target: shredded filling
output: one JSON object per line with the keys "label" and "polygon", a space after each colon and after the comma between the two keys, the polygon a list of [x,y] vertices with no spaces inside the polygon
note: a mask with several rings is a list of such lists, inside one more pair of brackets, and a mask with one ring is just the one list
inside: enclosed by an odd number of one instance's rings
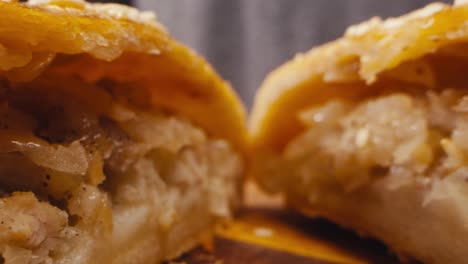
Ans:
{"label": "shredded filling", "polygon": [[225,140],[209,139],[205,132],[182,118],[161,111],[149,110],[143,106],[134,105],[126,90],[105,81],[94,86],[72,78],[65,79],[44,77],[31,84],[12,85],[5,81],[0,82],[0,253],[5,263],[103,263],[116,260],[119,254],[131,249],[132,242],[150,241],[154,250],[142,247],[146,254],[154,254],[153,259],[164,258],[171,254],[172,230],[176,229],[184,219],[202,208],[206,224],[192,228],[188,222],[185,232],[179,230],[177,236],[194,235],[216,218],[229,216],[231,210],[237,203],[238,178],[241,173],[242,166],[240,157]]}
{"label": "shredded filling", "polygon": [[[290,193],[296,193],[312,199],[332,189],[351,192],[379,180],[384,180],[387,187],[393,190],[418,182],[426,185],[431,189],[423,203],[428,203],[445,195],[458,195],[467,191],[464,183],[460,184],[468,179],[468,92],[460,89],[447,89],[440,91],[419,91],[413,88],[413,93],[406,92],[386,93],[358,102],[345,101],[340,99],[330,101],[325,104],[303,111],[299,117],[301,121],[308,129],[288,144],[280,158],[270,158],[266,166],[267,173],[260,174],[268,178],[263,181],[272,190],[281,190],[290,189]],[[465,203],[466,198],[457,200]]]}

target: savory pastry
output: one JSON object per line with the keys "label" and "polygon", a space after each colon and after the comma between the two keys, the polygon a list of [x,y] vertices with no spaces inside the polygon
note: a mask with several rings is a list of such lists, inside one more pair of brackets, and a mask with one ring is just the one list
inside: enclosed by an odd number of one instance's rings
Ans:
{"label": "savory pastry", "polygon": [[214,224],[230,215],[239,203],[239,188],[243,166],[242,154],[245,146],[244,110],[234,92],[205,61],[183,46],[172,40],[151,14],[119,5],[86,3],[82,1],[52,0],[23,3],[12,1],[0,1],[0,263],[155,263],[175,257],[206,239]]}
{"label": "savory pastry", "polygon": [[324,217],[355,230],[361,234],[381,239],[402,256],[418,259],[426,263],[466,263],[468,256],[468,210],[464,208],[468,200],[468,5],[433,4],[402,17],[383,20],[376,18],[349,28],[344,37],[300,55],[270,74],[257,94],[250,125],[252,146],[253,174],[267,191],[285,193],[288,204],[311,216]]}

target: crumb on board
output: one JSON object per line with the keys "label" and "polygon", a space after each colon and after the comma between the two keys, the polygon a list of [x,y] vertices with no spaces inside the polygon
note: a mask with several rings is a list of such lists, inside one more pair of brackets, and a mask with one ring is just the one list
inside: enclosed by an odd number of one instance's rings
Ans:
{"label": "crumb on board", "polygon": [[263,227],[259,227],[254,229],[254,234],[258,237],[271,237],[273,234],[274,233],[272,229]]}

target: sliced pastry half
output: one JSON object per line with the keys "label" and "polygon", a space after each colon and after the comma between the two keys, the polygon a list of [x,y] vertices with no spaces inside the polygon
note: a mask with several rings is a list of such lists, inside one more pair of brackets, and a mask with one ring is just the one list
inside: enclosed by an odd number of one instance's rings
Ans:
{"label": "sliced pastry half", "polygon": [[90,4],[83,1],[53,0],[22,2],[0,0],[0,263],[155,263],[175,257],[204,240],[211,229],[220,220],[229,217],[238,204],[246,134],[243,108],[234,92],[203,59],[173,40],[151,14],[114,4]]}
{"label": "sliced pastry half", "polygon": [[251,142],[251,157],[254,163],[252,174],[267,191],[285,193],[289,205],[311,216],[324,217],[355,230],[360,234],[381,239],[402,257],[414,258],[427,263],[466,263],[468,256],[468,81],[468,5],[448,5],[436,3],[403,16],[384,20],[376,18],[349,28],[342,38],[299,55],[270,74],[257,94],[250,124]]}

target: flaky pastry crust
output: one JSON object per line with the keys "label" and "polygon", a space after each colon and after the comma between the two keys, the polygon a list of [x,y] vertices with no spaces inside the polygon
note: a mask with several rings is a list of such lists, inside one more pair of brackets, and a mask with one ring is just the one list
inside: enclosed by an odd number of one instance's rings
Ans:
{"label": "flaky pastry crust", "polygon": [[244,127],[245,113],[242,105],[230,86],[218,76],[209,64],[191,50],[172,39],[151,13],[138,11],[133,8],[115,4],[94,4],[71,0],[38,0],[25,3],[18,3],[14,1],[0,1],[0,9],[2,18],[0,22],[0,74],[13,81],[27,81],[42,73],[51,72],[64,75],[77,75],[91,82],[107,79],[128,85],[130,89],[141,89],[147,91],[146,104],[163,107],[189,118],[216,137],[229,139],[240,148],[244,148],[245,134]]}

